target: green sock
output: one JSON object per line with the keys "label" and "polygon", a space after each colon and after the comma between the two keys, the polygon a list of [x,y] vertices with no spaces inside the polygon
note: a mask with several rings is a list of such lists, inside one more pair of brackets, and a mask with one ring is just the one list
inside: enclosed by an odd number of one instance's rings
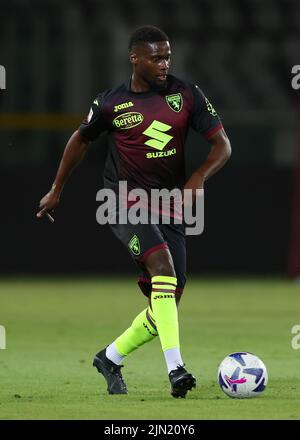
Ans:
{"label": "green sock", "polygon": [[175,277],[163,276],[155,276],[151,278],[152,284],[151,303],[162,348],[163,351],[173,348],[179,348],[179,333],[178,316],[175,298],[175,291],[177,283],[177,279]]}
{"label": "green sock", "polygon": [[153,314],[149,306],[148,308],[142,311],[134,320],[129,328],[121,335],[114,341],[118,352],[123,356],[126,356],[139,347],[147,342],[151,341],[158,335]]}

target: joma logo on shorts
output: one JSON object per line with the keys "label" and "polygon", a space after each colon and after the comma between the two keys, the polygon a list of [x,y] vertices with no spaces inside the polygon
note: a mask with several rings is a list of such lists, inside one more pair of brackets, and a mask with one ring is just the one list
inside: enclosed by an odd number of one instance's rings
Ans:
{"label": "joma logo on shorts", "polygon": [[114,112],[117,112],[126,108],[128,108],[134,106],[134,104],[130,101],[131,102],[126,102],[121,104],[115,105],[114,110]]}
{"label": "joma logo on shorts", "polygon": [[171,298],[174,298],[174,294],[169,294],[171,295],[157,295],[153,297],[154,301],[156,299]]}
{"label": "joma logo on shorts", "polygon": [[170,156],[176,154],[176,148],[173,148],[173,149],[165,151],[155,152],[150,152],[146,154],[147,159],[148,158],[152,158],[165,157]]}
{"label": "joma logo on shorts", "polygon": [[141,113],[137,112],[129,112],[118,115],[113,121],[113,125],[117,128],[122,129],[129,129],[138,125],[142,123],[144,119],[143,115]]}

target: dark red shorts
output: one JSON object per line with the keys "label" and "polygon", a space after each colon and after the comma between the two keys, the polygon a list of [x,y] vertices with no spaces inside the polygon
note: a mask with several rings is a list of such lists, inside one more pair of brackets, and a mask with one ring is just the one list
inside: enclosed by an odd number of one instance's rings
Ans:
{"label": "dark red shorts", "polygon": [[145,268],[144,263],[148,256],[152,253],[163,248],[168,248],[171,254],[177,278],[177,293],[182,293],[184,287],[186,282],[186,251],[185,228],[184,224],[176,224],[139,224],[135,225],[129,224],[111,224],[110,226],[118,239],[126,246],[135,262],[136,262],[141,271],[141,275],[138,279],[138,283],[145,296],[149,297],[151,294],[151,280]]}

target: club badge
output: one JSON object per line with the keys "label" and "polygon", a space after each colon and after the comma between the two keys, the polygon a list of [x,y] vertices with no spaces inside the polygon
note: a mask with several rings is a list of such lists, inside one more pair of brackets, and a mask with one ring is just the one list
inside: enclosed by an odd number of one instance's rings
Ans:
{"label": "club badge", "polygon": [[172,110],[178,113],[181,111],[183,104],[183,99],[181,93],[176,94],[168,95],[165,97],[168,105]]}

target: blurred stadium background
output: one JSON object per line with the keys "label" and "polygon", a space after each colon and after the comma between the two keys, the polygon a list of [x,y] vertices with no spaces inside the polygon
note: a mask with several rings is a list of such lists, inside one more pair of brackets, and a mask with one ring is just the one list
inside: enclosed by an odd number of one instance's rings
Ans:
{"label": "blurred stadium background", "polygon": [[[93,144],[84,162],[75,172],[65,189],[54,224],[37,221],[35,215],[39,200],[50,187],[62,152],[69,137],[89,110],[90,104],[97,93],[122,81],[131,74],[127,57],[127,42],[129,34],[140,24],[156,24],[169,34],[173,52],[172,73],[199,84],[220,114],[232,143],[233,154],[229,164],[206,185],[205,217],[205,233],[188,239],[188,273],[259,274],[299,275],[300,269],[300,214],[300,179],[296,172],[299,146],[299,93],[291,88],[291,67],[299,63],[300,35],[300,0],[188,0],[116,1],[86,0],[50,1],[12,0],[1,2],[0,21],[0,64],[6,67],[7,89],[1,92],[0,112],[1,242],[2,251],[0,270],[1,274],[62,273],[135,273],[135,266],[107,227],[98,226],[95,219],[97,204],[94,196],[102,186],[102,173],[106,152],[105,135]],[[187,149],[187,169],[190,173],[208,153],[207,144],[191,132]]]}

